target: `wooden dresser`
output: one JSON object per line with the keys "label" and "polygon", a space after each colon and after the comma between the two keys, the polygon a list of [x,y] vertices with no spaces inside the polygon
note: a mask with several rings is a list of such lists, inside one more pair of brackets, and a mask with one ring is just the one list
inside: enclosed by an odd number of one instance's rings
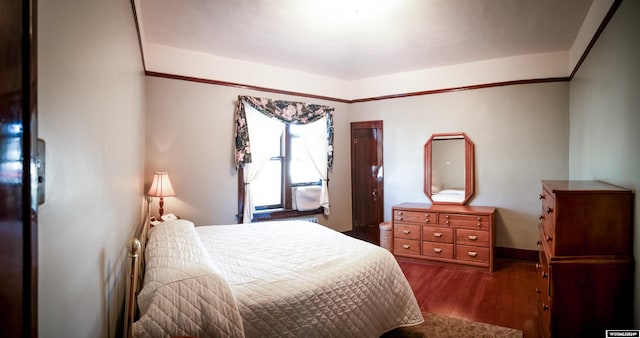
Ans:
{"label": "wooden dresser", "polygon": [[435,205],[423,203],[403,203],[393,206],[393,253],[397,256],[486,268],[489,272],[493,272],[495,228],[495,207],[485,207],[450,205]]}
{"label": "wooden dresser", "polygon": [[633,193],[629,190],[597,181],[542,181],[541,208],[539,231],[539,271],[536,291],[538,299],[538,310],[542,337],[605,337],[605,329],[632,329],[634,264],[633,255]]}

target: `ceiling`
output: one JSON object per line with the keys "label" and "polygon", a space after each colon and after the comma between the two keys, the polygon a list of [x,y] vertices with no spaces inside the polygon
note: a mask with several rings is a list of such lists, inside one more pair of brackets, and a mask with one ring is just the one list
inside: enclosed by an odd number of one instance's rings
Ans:
{"label": "ceiling", "polygon": [[279,67],[346,80],[354,80],[377,76],[520,55],[566,51],[570,50],[593,0],[188,0],[139,0],[138,11],[143,43],[153,43],[266,65]]}

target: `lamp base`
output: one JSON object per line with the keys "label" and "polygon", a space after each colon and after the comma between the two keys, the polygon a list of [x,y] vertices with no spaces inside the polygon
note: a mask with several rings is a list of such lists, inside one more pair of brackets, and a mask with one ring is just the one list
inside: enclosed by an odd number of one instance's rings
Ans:
{"label": "lamp base", "polygon": [[164,204],[163,197],[160,197],[159,204],[159,217],[161,218],[163,214],[164,210],[163,208]]}

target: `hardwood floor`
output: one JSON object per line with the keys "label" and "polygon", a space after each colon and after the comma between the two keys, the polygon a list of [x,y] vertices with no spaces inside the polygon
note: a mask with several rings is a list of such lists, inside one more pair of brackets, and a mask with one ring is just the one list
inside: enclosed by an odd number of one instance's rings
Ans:
{"label": "hardwood floor", "polygon": [[[525,338],[539,337],[535,290],[537,274],[535,262],[519,261],[496,258],[493,274],[471,268],[447,266],[424,262],[419,263],[401,258],[397,259],[413,290],[420,307],[424,312],[428,312],[522,330]],[[356,232],[346,232],[345,234],[379,245],[379,232],[376,226]]]}
{"label": "hardwood floor", "polygon": [[423,311],[523,330],[524,337],[538,337],[538,319],[536,311],[536,297],[535,293],[536,273],[535,263],[497,259],[495,271],[491,273],[465,268],[434,265],[430,263],[418,263],[397,259],[414,292],[420,307]]}

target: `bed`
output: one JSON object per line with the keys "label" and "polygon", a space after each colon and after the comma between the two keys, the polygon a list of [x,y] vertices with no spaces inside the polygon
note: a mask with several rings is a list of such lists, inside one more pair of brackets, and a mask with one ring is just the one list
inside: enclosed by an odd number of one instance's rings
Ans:
{"label": "bed", "polygon": [[411,288],[391,253],[377,246],[347,236],[318,224],[304,221],[285,221],[227,225],[195,226],[185,219],[160,224],[152,229],[144,249],[145,262],[143,283],[141,291],[130,293],[131,303],[137,301],[139,315],[131,317],[130,331],[134,337],[188,336],[210,337],[376,337],[395,328],[420,324],[423,318]]}

